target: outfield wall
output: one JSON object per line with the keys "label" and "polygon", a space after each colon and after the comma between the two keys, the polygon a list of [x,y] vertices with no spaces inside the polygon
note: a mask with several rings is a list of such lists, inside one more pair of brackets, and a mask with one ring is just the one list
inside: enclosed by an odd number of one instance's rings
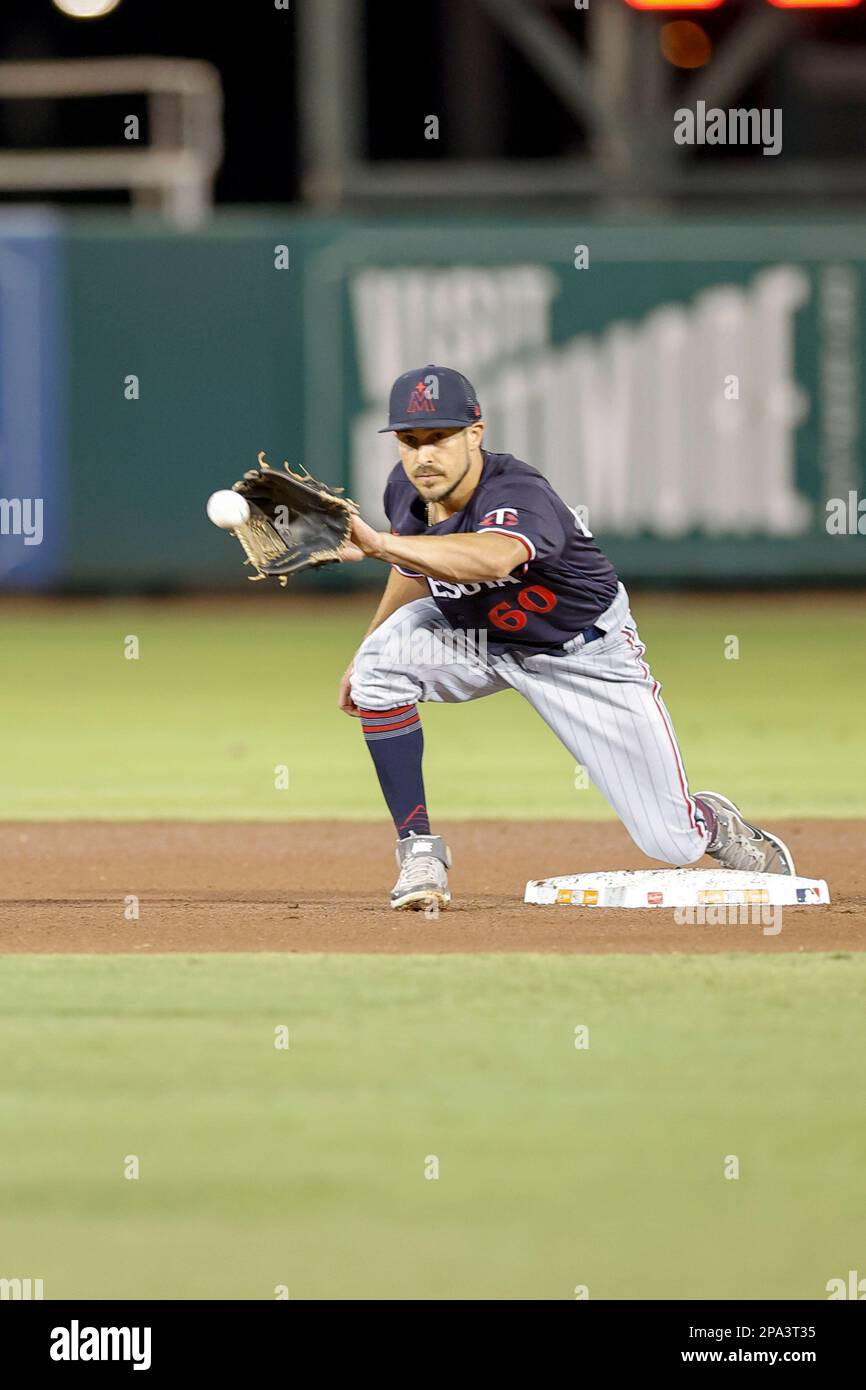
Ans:
{"label": "outfield wall", "polygon": [[[489,447],[510,450],[541,469],[591,526],[627,578],[655,583],[864,580],[866,537],[857,533],[858,502],[866,497],[863,426],[866,220],[817,224],[802,221],[613,225],[572,220],[321,220],[279,214],[225,213],[194,236],[116,215],[0,217],[0,507],[0,584],[15,587],[242,586],[237,546],[204,520],[204,497],[254,464],[258,450],[344,483],[372,519],[378,519],[383,480],[395,457],[392,439],[378,434],[392,377],[429,359],[454,364],[474,379],[484,409]],[[10,504],[29,497],[43,500],[43,537],[28,544]],[[316,583],[355,582],[362,567],[323,572]]]}

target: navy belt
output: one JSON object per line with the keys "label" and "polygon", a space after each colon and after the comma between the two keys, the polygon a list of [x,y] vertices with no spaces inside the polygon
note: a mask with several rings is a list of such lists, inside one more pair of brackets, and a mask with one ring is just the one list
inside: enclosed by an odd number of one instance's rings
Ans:
{"label": "navy belt", "polygon": [[590,625],[565,643],[561,644],[562,647],[566,647],[578,637],[583,637],[583,647],[598,639],[604,638],[607,634],[596,625]]}
{"label": "navy belt", "polygon": [[547,652],[559,652],[577,637],[584,637],[584,646],[595,640],[604,638],[607,634],[596,625],[591,625],[563,643],[557,646],[539,650],[504,647],[503,651],[521,664],[524,658],[543,655]]}

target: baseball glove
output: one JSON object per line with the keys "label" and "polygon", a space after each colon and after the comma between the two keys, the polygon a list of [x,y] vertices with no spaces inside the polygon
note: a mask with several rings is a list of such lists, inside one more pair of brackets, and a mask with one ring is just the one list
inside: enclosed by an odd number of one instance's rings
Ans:
{"label": "baseball glove", "polygon": [[285,472],[270,469],[261,451],[258,455],[259,468],[247,471],[232,487],[246,499],[250,509],[250,519],[233,530],[247,555],[246,563],[255,568],[254,580],[276,577],[283,586],[291,574],[342,560],[341,552],[349,539],[352,515],[360,510],[352,500],[341,495],[342,490],[321,483],[305,470],[302,474],[295,473],[284,463]]}

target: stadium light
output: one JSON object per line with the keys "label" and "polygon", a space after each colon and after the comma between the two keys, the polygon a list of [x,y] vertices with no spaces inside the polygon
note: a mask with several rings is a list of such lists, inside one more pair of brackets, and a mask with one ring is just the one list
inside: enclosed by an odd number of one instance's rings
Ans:
{"label": "stadium light", "polygon": [[[627,4],[633,8],[645,11],[666,11],[707,10],[720,7],[726,0],[626,0]],[[768,3],[778,8],[793,9],[828,9],[851,8],[861,5],[864,0],[767,0]]]}
{"label": "stadium light", "polygon": [[719,7],[725,0],[626,0],[627,4],[636,9],[643,10],[669,11],[674,10],[706,10]]}
{"label": "stadium light", "polygon": [[779,8],[802,8],[819,9],[842,8],[852,8],[861,4],[863,0],[769,0],[769,3]]}
{"label": "stadium light", "polygon": [[53,0],[53,4],[60,12],[68,17],[80,19],[90,19],[104,17],[119,6],[120,0]]}
{"label": "stadium light", "polygon": [[659,37],[660,49],[665,59],[674,66],[685,69],[695,69],[707,65],[712,54],[712,44],[705,30],[694,21],[677,19],[662,25]]}

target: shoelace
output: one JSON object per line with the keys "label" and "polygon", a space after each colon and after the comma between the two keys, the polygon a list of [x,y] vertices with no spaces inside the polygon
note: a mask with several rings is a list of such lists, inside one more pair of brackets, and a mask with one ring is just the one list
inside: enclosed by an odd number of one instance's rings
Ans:
{"label": "shoelace", "polygon": [[737,863],[737,867],[741,867],[744,859],[749,860],[756,866],[762,867],[766,861],[766,857],[763,851],[745,836],[733,836],[721,847],[723,856],[733,849],[732,857]]}
{"label": "shoelace", "polygon": [[403,884],[410,886],[427,879],[431,877],[436,878],[438,874],[444,867],[439,859],[432,855],[409,855],[403,863],[399,877]]}

